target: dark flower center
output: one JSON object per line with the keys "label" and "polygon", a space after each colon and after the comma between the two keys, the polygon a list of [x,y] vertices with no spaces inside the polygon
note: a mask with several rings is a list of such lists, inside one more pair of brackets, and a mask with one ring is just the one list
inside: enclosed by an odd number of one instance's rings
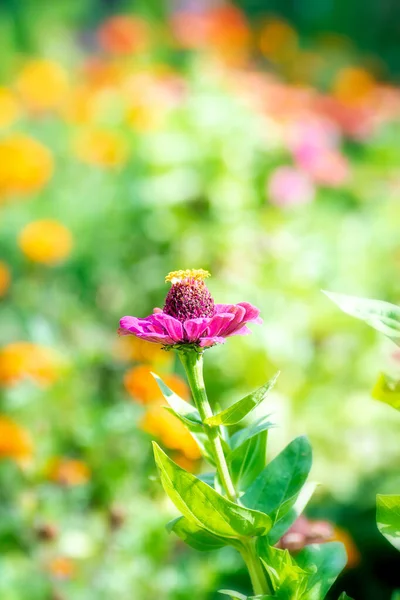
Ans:
{"label": "dark flower center", "polygon": [[189,319],[203,317],[211,317],[214,313],[214,301],[203,280],[192,278],[187,278],[173,284],[168,293],[164,304],[163,312],[183,322]]}

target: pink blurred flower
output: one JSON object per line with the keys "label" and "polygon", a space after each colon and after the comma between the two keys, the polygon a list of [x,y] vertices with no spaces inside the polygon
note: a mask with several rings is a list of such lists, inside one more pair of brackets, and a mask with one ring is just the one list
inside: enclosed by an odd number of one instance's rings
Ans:
{"label": "pink blurred flower", "polygon": [[295,157],[297,165],[316,183],[329,187],[339,187],[345,183],[348,179],[350,174],[348,161],[346,157],[336,150],[326,150],[322,152],[314,152],[309,149],[302,150],[297,152]]}
{"label": "pink blurred flower", "polygon": [[312,201],[315,195],[315,188],[307,175],[294,167],[286,166],[276,168],[269,180],[267,192],[270,202],[278,206],[288,206],[306,204]]}

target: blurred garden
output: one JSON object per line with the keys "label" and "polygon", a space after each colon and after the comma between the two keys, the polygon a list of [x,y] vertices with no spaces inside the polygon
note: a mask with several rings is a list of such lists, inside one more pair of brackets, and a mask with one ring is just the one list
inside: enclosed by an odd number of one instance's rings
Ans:
{"label": "blurred garden", "polygon": [[295,436],[307,434],[313,448],[312,480],[319,484],[305,514],[315,526],[329,528],[329,538],[344,542],[349,562],[328,597],[336,600],[343,589],[356,600],[389,600],[400,585],[398,553],[378,531],[375,518],[375,494],[400,491],[400,417],[375,396],[380,371],[400,375],[400,352],[389,340],[337,310],[320,290],[328,290],[400,303],[400,89],[394,5],[370,1],[359,21],[366,24],[360,37],[350,28],[364,4],[337,2],[337,12],[325,0],[296,8],[293,3],[242,1],[233,5],[215,0],[147,1],[5,0],[0,8],[0,440],[0,599],[10,600],[217,600],[219,588],[233,588],[249,595],[251,583],[239,554],[231,547],[203,554],[185,546],[164,524],[178,513],[161,488],[151,449],[152,438],[180,465],[194,474],[206,471],[198,446],[180,421],[164,408],[165,402],[151,372],[157,373],[182,399],[191,400],[184,372],[174,353],[137,338],[116,335],[121,315],[145,316],[163,305],[168,289],[164,276],[177,269],[202,268],[212,272],[207,284],[217,303],[250,302],[260,308],[264,326],[206,351],[205,376],[210,395],[224,408],[281,371],[279,381],[257,413],[277,423],[268,433],[268,456],[273,457]]}

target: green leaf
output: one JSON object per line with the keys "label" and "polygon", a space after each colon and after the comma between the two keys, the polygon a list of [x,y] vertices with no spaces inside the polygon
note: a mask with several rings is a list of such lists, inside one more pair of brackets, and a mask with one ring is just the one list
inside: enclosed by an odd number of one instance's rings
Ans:
{"label": "green leaf", "polygon": [[167,527],[168,531],[172,531],[181,539],[194,549],[201,551],[209,551],[219,549],[223,547],[229,543],[229,541],[214,535],[196,525],[184,517],[179,517],[168,523]]}
{"label": "green leaf", "polygon": [[[273,426],[270,422],[266,422],[264,417],[252,425],[237,433],[232,436],[231,442],[235,447],[227,456],[227,460],[234,485],[238,492],[245,491],[265,467],[266,455],[267,437],[268,429]],[[238,445],[238,440],[241,441]]]}
{"label": "green leaf", "polygon": [[279,375],[279,371],[271,380],[252,393],[237,402],[223,411],[204,420],[205,424],[212,426],[225,425],[234,425],[238,423],[264,400],[268,393],[274,386]]}
{"label": "green leaf", "polygon": [[[391,598],[391,600],[400,600],[400,590],[395,590],[392,595]],[[351,598],[350,600],[352,600]]]}
{"label": "green leaf", "polygon": [[265,537],[258,538],[256,547],[257,553],[261,559],[267,572],[275,594],[279,591],[291,592],[294,598],[298,596],[294,592],[300,592],[303,586],[303,581],[306,575],[305,571],[299,567],[294,559],[290,554],[288,550],[284,550],[276,548],[270,545]]}
{"label": "green leaf", "polygon": [[301,600],[323,600],[336,579],[347,563],[347,556],[343,544],[336,542],[330,542],[324,544],[307,546],[296,555],[296,563],[303,569],[307,571],[314,570],[308,577],[306,592],[301,596]]}
{"label": "green leaf", "polygon": [[377,524],[379,530],[397,550],[400,550],[400,495],[383,495],[379,494],[377,497]]}
{"label": "green leaf", "polygon": [[385,335],[391,339],[398,345],[400,345],[400,307],[384,301],[368,299],[323,291],[326,295],[342,309],[346,313],[364,321],[372,327]]}
{"label": "green leaf", "polygon": [[270,515],[275,522],[282,518],[294,505],[297,497],[307,478],[312,464],[312,451],[307,437],[301,436],[292,441],[277,457],[272,460],[251,485],[241,499],[242,503],[252,509],[259,510]]}
{"label": "green leaf", "polygon": [[[345,592],[341,592],[343,593],[339,596],[338,600],[353,600],[352,598],[348,596]],[[392,600],[395,600],[393,597]]]}
{"label": "green leaf", "polygon": [[161,378],[154,373],[152,373],[164,397],[175,414],[186,424],[197,425],[202,429],[202,421],[199,413],[194,406],[184,400],[174,392],[163,382]]}
{"label": "green leaf", "polygon": [[275,545],[303,512],[314,492],[318,484],[315,482],[307,482],[301,490],[292,508],[280,519],[276,522],[267,537],[270,544]]}
{"label": "green leaf", "polygon": [[248,597],[238,592],[230,590],[219,590],[218,593],[223,594],[230,597],[233,600],[248,600]]}
{"label": "green leaf", "polygon": [[230,438],[229,442],[232,449],[234,450],[253,437],[264,431],[266,431],[276,426],[275,424],[267,420],[269,415],[265,415],[258,419],[246,427],[241,429],[233,434]]}
{"label": "green leaf", "polygon": [[400,410],[400,381],[394,379],[383,373],[381,373],[372,391],[372,397],[391,406],[397,410]]}
{"label": "green leaf", "polygon": [[166,492],[172,501],[182,514],[199,527],[207,530],[215,535],[228,538],[235,538],[239,536],[250,536],[265,535],[271,528],[271,519],[261,512],[247,509],[232,502],[222,496],[209,486],[174,463],[161,449],[154,441],[153,444],[156,463],[160,471],[161,481]]}
{"label": "green leaf", "polygon": [[154,373],[152,373],[164,397],[169,405],[166,409],[184,423],[187,428],[199,446],[203,454],[210,464],[215,465],[213,455],[208,438],[201,420],[200,414],[194,406],[184,400],[174,392]]}

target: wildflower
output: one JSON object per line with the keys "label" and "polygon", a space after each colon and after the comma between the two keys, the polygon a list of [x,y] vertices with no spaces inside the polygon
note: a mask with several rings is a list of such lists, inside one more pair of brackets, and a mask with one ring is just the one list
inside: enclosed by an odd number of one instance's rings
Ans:
{"label": "wildflower", "polygon": [[293,57],[297,50],[298,46],[298,34],[289,23],[281,19],[273,18],[266,22],[262,29],[259,42],[261,51],[268,59],[274,62],[284,61]]}
{"label": "wildflower", "polygon": [[34,59],[27,62],[20,73],[16,82],[16,86],[22,101],[30,111],[47,111],[58,107],[64,102],[65,96],[68,89],[68,78],[66,70],[59,64],[53,61],[42,59]]}
{"label": "wildflower", "polygon": [[12,92],[6,88],[0,88],[0,128],[4,128],[9,126],[13,124],[17,118],[19,114],[19,106],[17,101]]}
{"label": "wildflower", "polygon": [[21,463],[25,463],[31,459],[33,452],[33,446],[31,438],[27,431],[19,425],[4,415],[0,415],[0,458],[9,458]]}
{"label": "wildflower", "polygon": [[259,310],[251,304],[244,302],[235,305],[227,304],[215,304],[213,299],[203,280],[211,274],[201,269],[170,272],[166,278],[172,285],[167,295],[163,310],[157,308],[152,315],[142,319],[131,316],[123,317],[120,322],[120,334],[125,335],[131,334],[151,342],[160,343],[166,346],[177,346],[182,348],[186,346],[209,347],[219,343],[224,343],[226,337],[234,335],[245,335],[251,332],[245,324],[253,322],[260,323]]}
{"label": "wildflower", "polygon": [[4,296],[5,296],[10,285],[11,277],[9,269],[7,265],[2,261],[0,261],[0,298]]}
{"label": "wildflower", "polygon": [[172,450],[181,452],[188,460],[193,461],[200,459],[201,455],[200,449],[192,436],[180,420],[166,410],[164,406],[165,402],[161,401],[160,403],[151,405],[146,411],[140,422],[141,429],[160,440],[164,446]]}
{"label": "wildflower", "polygon": [[48,569],[51,575],[57,579],[70,579],[74,575],[75,569],[74,563],[67,557],[61,556],[57,556],[50,561],[48,565]]}
{"label": "wildflower", "polygon": [[124,139],[116,132],[104,129],[95,129],[84,131],[75,139],[74,148],[77,157],[86,163],[103,167],[110,167],[112,168],[120,166],[126,162],[128,152],[127,146]]}
{"label": "wildflower", "polygon": [[233,6],[226,5],[198,11],[189,9],[177,11],[172,17],[171,24],[174,35],[178,42],[183,47],[193,49],[210,49],[216,51],[225,58],[240,57],[250,44],[250,30],[245,16],[241,10]]}
{"label": "wildflower", "polygon": [[169,363],[173,360],[171,354],[164,351],[162,345],[148,342],[145,340],[131,336],[119,337],[114,347],[114,354],[117,359],[123,362],[132,360],[136,362],[152,364]]}
{"label": "wildflower", "polygon": [[[149,404],[160,399],[161,393],[159,388],[149,368],[141,365],[131,369],[125,374],[124,381],[125,387],[134,400],[142,404]],[[169,387],[177,394],[185,399],[189,397],[189,391],[187,385],[181,378],[174,374],[170,374],[162,377],[168,387]]]}
{"label": "wildflower", "polygon": [[288,166],[284,166],[275,170],[269,180],[268,185],[268,198],[272,203],[281,207],[309,203],[314,199],[315,191],[312,183],[308,176],[296,168]]}
{"label": "wildflower", "polygon": [[100,28],[98,34],[98,40],[103,49],[112,54],[121,55],[125,55],[139,52],[145,50],[149,42],[149,32],[147,24],[142,18],[125,15],[117,15],[108,19]]}
{"label": "wildflower", "polygon": [[333,95],[339,100],[345,104],[354,105],[359,105],[370,99],[371,95],[376,90],[376,82],[373,76],[365,69],[354,67],[348,67],[339,71],[333,85]]}
{"label": "wildflower", "polygon": [[13,385],[21,381],[26,378],[30,378],[36,383],[40,385],[46,385],[51,383],[57,378],[59,370],[59,362],[55,356],[53,350],[30,342],[13,342],[0,349],[0,383],[4,385]]}
{"label": "wildflower", "polygon": [[87,465],[82,461],[74,459],[62,458],[55,458],[50,464],[48,472],[48,476],[50,480],[61,485],[68,486],[75,486],[84,484],[88,482],[90,478],[90,471]]}
{"label": "wildflower", "polygon": [[57,221],[48,219],[49,220],[40,220],[29,223],[20,233],[18,239],[19,246],[26,257],[33,261],[50,265],[54,264],[66,259],[70,254],[72,247],[72,237],[70,231],[63,225]]}
{"label": "wildflower", "polygon": [[53,159],[49,150],[36,140],[25,135],[21,134],[12,134],[0,140],[0,197],[19,194],[28,194],[39,190],[50,180],[53,170]]}
{"label": "wildflower", "polygon": [[307,519],[305,516],[301,515],[290,528],[281,538],[277,545],[280,548],[295,551],[302,549],[306,545],[318,543],[318,544],[330,541],[334,533],[334,529],[331,523],[327,521],[315,521]]}

